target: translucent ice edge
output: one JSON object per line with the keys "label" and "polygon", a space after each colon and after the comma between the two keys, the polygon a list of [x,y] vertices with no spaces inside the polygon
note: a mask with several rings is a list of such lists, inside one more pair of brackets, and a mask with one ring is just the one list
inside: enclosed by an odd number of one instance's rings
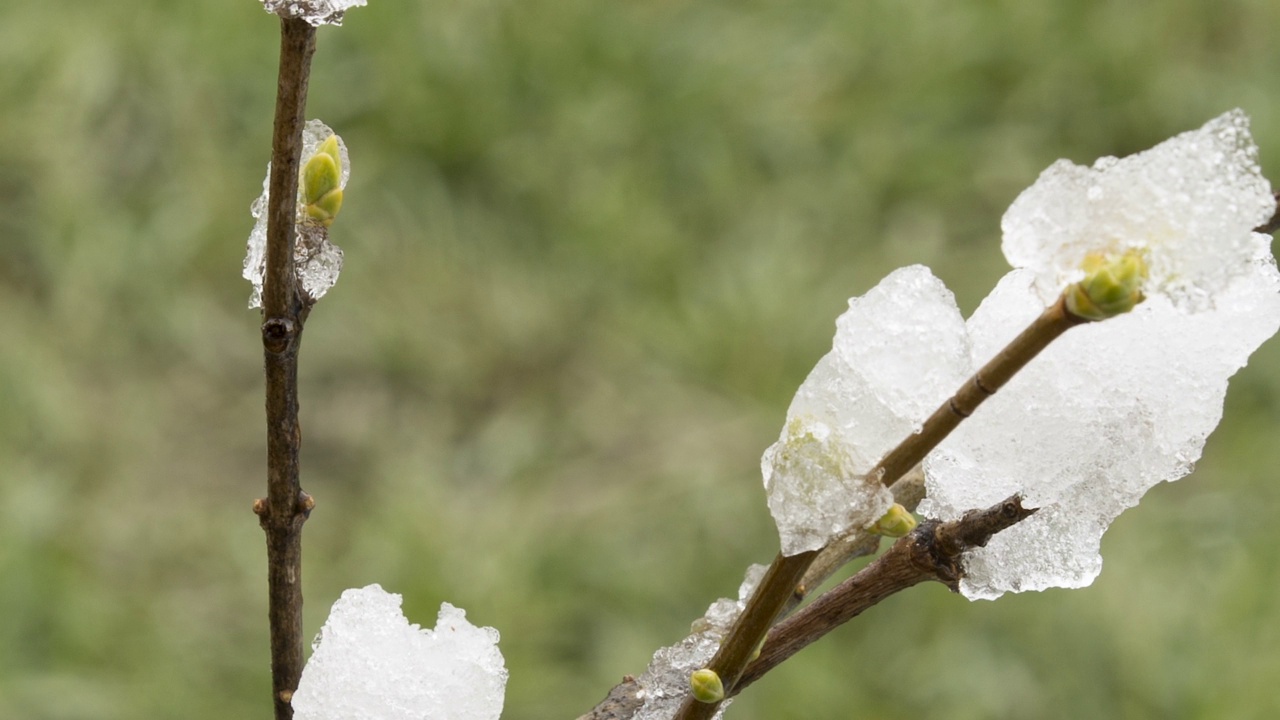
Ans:
{"label": "translucent ice edge", "polygon": [[424,629],[409,623],[401,611],[402,596],[385,592],[377,584],[345,591],[332,608],[330,615],[313,645],[313,654],[305,667],[292,703],[297,720],[350,720],[356,718],[376,718],[380,720],[421,720],[425,718],[448,718],[452,720],[497,720],[501,714],[508,675],[498,644],[500,634],[492,628],[476,627],[466,620],[465,611],[443,602],[435,629]]}
{"label": "translucent ice edge", "polygon": [[784,556],[819,549],[846,531],[868,527],[892,506],[892,496],[879,479],[867,477],[875,462],[911,433],[962,383],[968,370],[969,348],[964,323],[950,291],[923,265],[896,270],[865,295],[849,300],[849,310],[839,317],[832,351],[822,358],[801,386],[789,408],[781,438],[764,453],[761,465],[769,507],[777,525]]}
{"label": "translucent ice edge", "polygon": [[340,26],[348,9],[366,6],[366,0],[261,0],[266,11],[284,18],[301,18],[313,26],[328,25]]}
{"label": "translucent ice edge", "polygon": [[[301,288],[312,301],[319,300],[336,284],[344,259],[342,250],[328,240],[328,228],[308,220],[303,209],[304,202],[300,186],[296,201],[294,266]],[[248,305],[250,309],[262,308],[262,292],[266,258],[267,230],[267,207],[271,166],[269,162],[261,194],[249,207],[255,223],[248,240],[242,275],[253,287]],[[319,120],[309,120],[304,127],[300,167],[304,167],[319,145],[332,135],[337,136],[329,127]],[[340,187],[345,188],[351,172],[348,151],[341,137],[337,135],[341,164]]]}

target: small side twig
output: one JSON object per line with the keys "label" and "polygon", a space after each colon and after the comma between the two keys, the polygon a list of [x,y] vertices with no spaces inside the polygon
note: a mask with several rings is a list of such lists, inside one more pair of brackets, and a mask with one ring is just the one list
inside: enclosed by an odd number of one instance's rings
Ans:
{"label": "small side twig", "polygon": [[925,581],[938,581],[957,591],[962,572],[960,561],[965,552],[985,545],[993,535],[1021,521],[1035,512],[1034,508],[1024,508],[1018,495],[982,511],[971,511],[959,520],[947,523],[928,521],[896,543],[883,555],[854,575],[775,627],[767,636],[759,657],[750,664],[730,693],[735,694],[802,649],[891,595]]}
{"label": "small side twig", "polygon": [[269,185],[266,264],[264,277],[262,334],[266,384],[268,496],[254,502],[254,510],[267,537],[269,613],[274,714],[277,720],[292,719],[291,699],[301,677],[303,657],[301,570],[301,529],[315,502],[301,490],[299,474],[300,427],[298,421],[298,351],[308,306],[299,295],[294,266],[296,204],[303,125],[311,59],[315,48],[315,29],[302,19],[281,19],[281,49]]}

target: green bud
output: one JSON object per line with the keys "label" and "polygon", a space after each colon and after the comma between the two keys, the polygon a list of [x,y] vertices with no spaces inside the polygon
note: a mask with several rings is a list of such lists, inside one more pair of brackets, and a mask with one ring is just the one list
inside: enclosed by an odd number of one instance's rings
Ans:
{"label": "green bud", "polygon": [[694,671],[690,677],[690,684],[693,696],[697,700],[704,703],[717,703],[724,699],[725,693],[721,679],[716,672],[707,668]]}
{"label": "green bud", "polygon": [[344,193],[341,189],[335,189],[323,196],[316,202],[305,206],[307,216],[327,227],[331,224],[341,208]]}
{"label": "green bud", "polygon": [[340,187],[341,177],[341,158],[336,134],[332,135],[317,147],[316,151],[307,162],[302,171],[302,186],[306,216],[326,226],[330,225],[340,210],[343,198],[343,193]]}
{"label": "green bud", "polygon": [[1066,289],[1066,306],[1068,311],[1078,317],[1092,321],[1102,320],[1131,311],[1136,305],[1145,299],[1141,289],[1147,277],[1147,264],[1138,250],[1129,250],[1120,255],[1097,253],[1087,255],[1082,267],[1086,274],[1085,278]]}
{"label": "green bud", "polygon": [[903,505],[895,503],[888,512],[873,525],[871,529],[873,533],[892,538],[904,537],[917,527],[918,523],[914,516]]}

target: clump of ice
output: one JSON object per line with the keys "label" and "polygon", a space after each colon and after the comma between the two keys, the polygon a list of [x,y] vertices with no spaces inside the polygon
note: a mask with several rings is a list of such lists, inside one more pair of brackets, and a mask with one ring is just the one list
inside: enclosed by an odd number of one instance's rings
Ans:
{"label": "clump of ice", "polygon": [[1219,421],[1228,378],[1247,362],[1248,356],[1280,326],[1280,278],[1270,251],[1271,237],[1250,232],[1270,218],[1276,206],[1267,181],[1260,174],[1246,116],[1237,109],[1147,151],[1121,160],[1106,157],[1087,169],[1060,160],[1014,202],[1004,219],[1006,257],[1021,269],[1008,274],[967,323],[975,368],[986,362],[1054,299],[1088,252],[1141,248],[1151,270],[1146,301],[1126,315],[1073,329],[1046,349],[925,459],[927,495],[919,510],[930,517],[952,519],[1017,493],[1040,511],[967,555],[961,591],[970,598],[994,598],[1006,592],[1089,585],[1101,570],[1099,543],[1109,524],[1154,485],[1190,474],[1207,438]]}
{"label": "clump of ice", "polygon": [[961,385],[969,369],[969,347],[964,324],[951,292],[923,265],[897,270],[862,297],[849,300],[849,309],[839,318],[832,351],[822,358],[801,386],[791,404],[781,438],[763,454],[762,469],[769,507],[779,530],[783,554],[790,555],[821,548],[846,530],[869,526],[887,512],[894,500],[879,478],[866,477],[873,465],[906,436],[917,431],[925,418]]}
{"label": "clump of ice", "polygon": [[[703,617],[693,623],[691,634],[675,645],[658,649],[646,671],[637,679],[640,689],[638,696],[644,701],[632,720],[671,720],[690,691],[690,675],[695,671],[706,667],[717,651],[723,639],[755,590],[768,568],[763,565],[752,565],[747,571],[739,588],[737,601],[723,598],[711,604]],[[727,698],[718,708],[714,718],[720,718],[732,700]]]}
{"label": "clump of ice", "polygon": [[366,0],[261,0],[266,11],[284,18],[302,18],[313,26],[328,25],[340,26],[348,9],[366,6]]}
{"label": "clump of ice", "polygon": [[[305,214],[302,188],[299,183],[296,200],[294,266],[302,290],[312,302],[321,299],[336,282],[343,266],[343,251],[328,240],[328,228],[309,219]],[[266,258],[267,228],[267,207],[271,166],[269,162],[261,194],[250,206],[255,223],[248,240],[242,274],[253,286],[248,308],[262,308],[262,292]],[[320,120],[309,120],[303,129],[300,167],[304,167],[321,143],[335,133]],[[343,139],[338,135],[339,154],[341,159],[340,187],[345,189],[350,173],[349,155]]]}
{"label": "clump of ice", "polygon": [[345,591],[333,607],[329,617],[313,645],[313,653],[291,702],[297,720],[418,720],[444,718],[451,720],[496,720],[501,714],[508,674],[498,647],[499,633],[493,628],[475,627],[466,620],[465,611],[443,602],[434,631],[408,623],[401,610],[401,595],[387,593],[377,584]]}
{"label": "clump of ice", "polygon": [[[1269,249],[1270,237],[1259,235],[1249,238],[1249,256],[1213,296],[1212,308],[1190,314],[1166,296],[1151,296],[1129,314],[1072,329],[1047,348],[939,446],[925,461],[928,496],[919,509],[928,516],[952,520],[970,509],[990,506],[1016,492],[1041,511],[994,537],[986,547],[967,553],[961,591],[972,599],[997,597],[1005,592],[1088,586],[1101,570],[1099,543],[1108,525],[1155,484],[1189,475],[1208,437],[1220,419],[1228,378],[1245,365],[1250,354],[1280,327],[1280,277]],[[1015,271],[1006,276],[968,322],[976,367],[985,362],[1044,308],[1031,271]]]}
{"label": "clump of ice", "polygon": [[1079,279],[1081,265],[1088,252],[1142,250],[1150,271],[1146,294],[1166,294],[1180,307],[1197,308],[1205,306],[1247,266],[1252,253],[1251,230],[1270,219],[1276,206],[1269,185],[1258,167],[1258,150],[1250,136],[1248,116],[1235,109],[1190,132],[1180,134],[1147,151],[1121,159],[1105,157],[1086,168],[1061,159],[1044,171],[1036,182],[1016,199],[1003,218],[1004,252],[1011,266],[1033,270],[1040,299],[1050,303],[1067,285]]}

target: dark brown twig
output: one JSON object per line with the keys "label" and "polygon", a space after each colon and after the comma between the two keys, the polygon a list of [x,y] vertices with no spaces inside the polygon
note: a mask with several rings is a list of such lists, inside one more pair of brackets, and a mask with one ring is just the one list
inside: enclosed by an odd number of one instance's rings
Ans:
{"label": "dark brown twig", "polygon": [[302,19],[281,19],[281,50],[269,186],[266,261],[264,278],[262,334],[266,385],[268,496],[253,503],[267,537],[269,614],[274,711],[276,720],[292,719],[291,699],[301,676],[303,661],[302,595],[301,588],[301,530],[315,502],[301,490],[299,475],[300,428],[298,422],[297,375],[298,351],[307,307],[299,296],[294,267],[296,203],[305,107],[311,59],[315,48],[315,29]]}
{"label": "dark brown twig", "polygon": [[1024,508],[1019,498],[1015,496],[985,510],[968,512],[961,520],[945,523],[928,521],[896,543],[883,555],[854,575],[775,627],[768,635],[759,657],[750,664],[730,693],[735,694],[802,649],[891,595],[925,581],[939,581],[956,591],[962,574],[960,562],[963,554],[971,549],[984,546],[993,535],[1030,516],[1036,510]]}

